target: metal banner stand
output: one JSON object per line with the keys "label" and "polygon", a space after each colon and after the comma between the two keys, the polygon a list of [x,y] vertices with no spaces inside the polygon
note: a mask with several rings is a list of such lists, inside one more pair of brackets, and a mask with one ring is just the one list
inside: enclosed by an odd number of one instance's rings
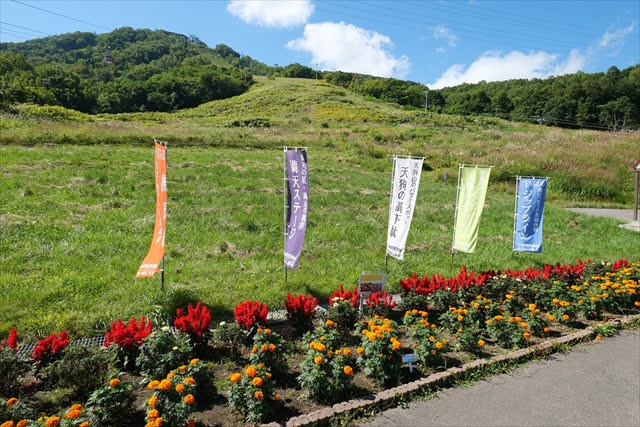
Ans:
{"label": "metal banner stand", "polygon": [[450,263],[453,263],[454,256],[455,252],[454,251],[455,239],[457,219],[458,209],[458,202],[460,186],[461,176],[461,171],[464,167],[464,164],[459,164],[458,176],[458,180],[456,188],[456,201],[454,215],[454,223],[452,239],[451,258]]}

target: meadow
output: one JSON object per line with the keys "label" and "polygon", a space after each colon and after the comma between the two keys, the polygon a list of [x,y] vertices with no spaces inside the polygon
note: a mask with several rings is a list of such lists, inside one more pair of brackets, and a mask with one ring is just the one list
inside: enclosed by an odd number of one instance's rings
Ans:
{"label": "meadow", "polygon": [[[398,280],[412,273],[453,275],[464,265],[473,270],[516,268],[590,258],[594,260],[637,259],[640,248],[639,235],[619,228],[615,220],[582,216],[561,209],[569,205],[631,207],[632,179],[630,168],[638,154],[638,134],[567,130],[490,119],[446,116],[405,109],[358,96],[322,82],[286,79],[262,79],[247,94],[173,114],[149,113],[91,116],[54,108],[23,106],[20,115],[0,115],[0,337],[16,326],[24,338],[33,338],[66,328],[74,337],[102,334],[113,319],[144,315],[168,315],[189,302],[204,301],[217,319],[230,319],[234,304],[249,299],[267,302],[271,308],[282,308],[287,292],[312,294],[324,300],[341,284],[354,286],[360,273],[384,268],[391,154],[425,155],[426,160],[404,261],[388,260],[388,289],[399,291]],[[285,284],[282,264],[283,230],[283,146],[309,146],[310,208],[307,236],[298,271],[290,272]],[[452,264],[449,257],[454,212],[457,163],[494,164],[476,254],[457,253]],[[550,176],[542,255],[511,252],[515,174]],[[158,278],[134,281],[134,276],[149,246],[154,222],[153,137],[169,141],[168,188],[169,195],[165,290],[161,290]]]}

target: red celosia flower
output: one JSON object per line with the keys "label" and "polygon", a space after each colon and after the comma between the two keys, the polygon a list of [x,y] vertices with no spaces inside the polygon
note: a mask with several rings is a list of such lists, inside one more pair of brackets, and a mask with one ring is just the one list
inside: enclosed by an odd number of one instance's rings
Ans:
{"label": "red celosia flower", "polygon": [[119,318],[116,322],[111,322],[110,331],[107,331],[104,343],[105,347],[113,343],[126,349],[131,349],[134,345],[138,347],[142,344],[142,340],[150,334],[152,329],[152,322],[144,317],[142,317],[138,323],[134,316],[126,326]]}
{"label": "red celosia flower", "polygon": [[365,302],[368,307],[386,307],[392,309],[397,305],[392,300],[394,296],[386,291],[382,291],[380,292],[375,292],[369,295],[369,298]]}
{"label": "red celosia flower", "polygon": [[65,349],[69,342],[67,332],[63,330],[59,335],[53,334],[38,341],[33,351],[32,358],[38,364],[44,359],[50,358],[51,356],[55,355]]}
{"label": "red celosia flower", "polygon": [[186,316],[181,308],[177,309],[177,317],[174,322],[174,326],[179,330],[192,335],[196,337],[197,341],[201,342],[203,338],[203,334],[207,331],[211,320],[210,310],[205,306],[198,302],[195,308],[189,303]]}
{"label": "red celosia flower", "polygon": [[439,290],[444,290],[452,292],[456,292],[471,286],[482,286],[487,281],[491,279],[496,273],[491,271],[476,274],[472,271],[468,273],[465,265],[460,270],[457,276],[449,278],[448,279],[441,275],[425,276],[419,279],[415,273],[404,280],[400,280],[400,284],[406,294],[412,290],[421,295],[427,295]]}
{"label": "red celosia flower", "polygon": [[286,298],[285,303],[285,307],[287,311],[290,316],[301,316],[306,318],[312,316],[319,302],[318,299],[310,295],[297,295],[294,299],[293,294],[289,293]]}
{"label": "red celosia flower", "polygon": [[619,269],[626,267],[630,265],[629,261],[625,259],[619,259],[613,263],[611,269],[613,270],[611,271],[616,271]]}
{"label": "red celosia flower", "polygon": [[16,328],[12,328],[9,333],[9,334],[8,338],[0,343],[0,349],[4,346],[5,346],[14,350],[15,351],[17,351],[17,330]]}
{"label": "red celosia flower", "polygon": [[247,330],[251,329],[252,326],[257,323],[265,324],[268,312],[268,308],[266,304],[262,304],[256,301],[245,301],[235,306],[234,311],[234,315],[237,322],[240,326]]}
{"label": "red celosia flower", "polygon": [[[354,287],[353,291],[344,291],[342,283],[339,286],[339,290],[334,292],[329,298],[328,301],[331,306],[334,302],[343,301],[347,301],[351,306],[355,307],[359,307],[359,299],[360,297],[357,291],[357,287]],[[338,300],[334,299],[338,298]]]}

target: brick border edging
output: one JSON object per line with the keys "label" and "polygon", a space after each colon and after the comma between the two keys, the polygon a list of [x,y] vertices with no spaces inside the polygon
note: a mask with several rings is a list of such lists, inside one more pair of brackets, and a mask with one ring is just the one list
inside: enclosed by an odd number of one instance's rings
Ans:
{"label": "brick border edging", "polygon": [[[330,407],[323,408],[310,413],[290,418],[284,425],[276,422],[261,425],[265,427],[298,427],[326,421],[335,416],[345,414],[352,411],[380,404],[388,404],[398,396],[408,395],[430,386],[436,385],[447,379],[454,378],[461,374],[481,367],[495,364],[501,362],[520,359],[535,353],[553,348],[554,345],[579,341],[595,333],[595,326],[589,326],[583,330],[557,338],[547,340],[534,346],[516,350],[506,354],[498,355],[490,359],[479,359],[466,363],[460,367],[456,367],[421,378],[415,381],[392,388],[364,397],[337,403]],[[606,322],[612,324],[618,328],[640,318],[640,314],[619,318],[610,319]]]}

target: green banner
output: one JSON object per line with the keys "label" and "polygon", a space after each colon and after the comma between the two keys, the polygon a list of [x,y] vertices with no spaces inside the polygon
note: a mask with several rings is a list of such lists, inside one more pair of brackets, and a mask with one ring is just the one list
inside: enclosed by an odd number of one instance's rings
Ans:
{"label": "green banner", "polygon": [[453,249],[464,252],[470,253],[475,252],[480,217],[482,213],[491,169],[491,167],[483,166],[467,166],[463,165],[460,169],[460,183],[457,204],[455,227],[453,243]]}

